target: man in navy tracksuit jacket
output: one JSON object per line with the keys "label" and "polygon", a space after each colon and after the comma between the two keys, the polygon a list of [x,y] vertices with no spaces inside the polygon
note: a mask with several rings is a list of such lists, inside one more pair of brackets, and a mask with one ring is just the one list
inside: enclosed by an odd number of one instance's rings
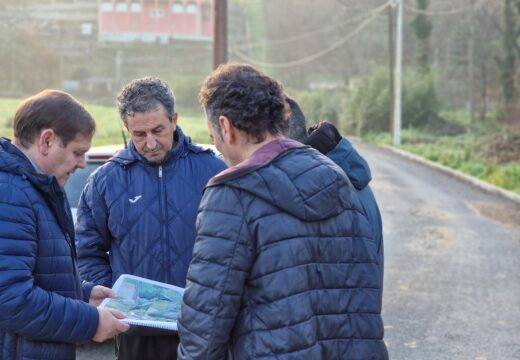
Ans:
{"label": "man in navy tracksuit jacket", "polygon": [[[118,98],[120,116],[131,137],[128,148],[120,151],[107,163],[100,167],[89,179],[80,199],[77,216],[76,231],[78,242],[79,269],[83,278],[97,284],[111,286],[121,274],[127,273],[182,287],[186,285],[186,276],[195,238],[195,220],[203,189],[211,177],[226,168],[225,164],[210,151],[192,143],[177,124],[177,113],[175,109],[175,98],[166,83],[156,78],[143,78],[132,81],[124,88]],[[174,334],[162,334],[146,331],[136,332],[131,330],[131,334],[121,334],[116,340],[116,354],[118,359],[175,359],[178,337]]]}

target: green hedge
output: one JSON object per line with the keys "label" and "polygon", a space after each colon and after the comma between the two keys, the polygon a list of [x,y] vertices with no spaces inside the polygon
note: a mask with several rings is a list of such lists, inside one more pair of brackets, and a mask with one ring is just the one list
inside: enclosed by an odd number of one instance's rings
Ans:
{"label": "green hedge", "polygon": [[[391,119],[390,84],[387,68],[377,68],[370,77],[362,79],[354,83],[353,87],[347,92],[342,102],[341,121],[345,132],[360,135],[365,135],[370,132],[390,131]],[[409,128],[436,127],[444,122],[439,116],[440,104],[434,86],[435,79],[433,74],[420,76],[410,71],[405,71],[403,75],[402,112],[402,128]]]}

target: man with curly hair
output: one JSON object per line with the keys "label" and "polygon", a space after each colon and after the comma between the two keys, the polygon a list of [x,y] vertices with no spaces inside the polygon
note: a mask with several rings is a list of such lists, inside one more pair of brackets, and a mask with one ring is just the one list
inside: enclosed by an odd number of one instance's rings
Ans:
{"label": "man with curly hair", "polygon": [[[118,106],[121,119],[128,130],[131,138],[127,148],[116,153],[110,161],[98,169],[89,179],[80,199],[76,229],[78,244],[79,268],[83,278],[97,284],[111,287],[121,274],[131,274],[181,287],[185,286],[187,270],[191,258],[195,236],[195,220],[203,189],[211,177],[225,169],[226,165],[210,151],[192,143],[177,124],[178,115],[175,108],[175,98],[167,84],[160,79],[148,77],[135,80],[124,87],[118,98]],[[116,355],[118,359],[175,359],[179,336],[169,333],[152,333],[148,330],[131,329],[129,333],[116,337]]]}
{"label": "man with curly hair", "polygon": [[211,179],[203,195],[197,219],[197,235],[178,324],[180,340],[178,359],[328,359],[387,359],[388,355],[383,339],[380,292],[381,286],[376,245],[372,229],[354,189],[343,171],[319,152],[298,142],[283,137],[288,125],[289,109],[281,84],[247,64],[220,65],[203,83],[199,96],[215,146],[219,149],[230,168]]}

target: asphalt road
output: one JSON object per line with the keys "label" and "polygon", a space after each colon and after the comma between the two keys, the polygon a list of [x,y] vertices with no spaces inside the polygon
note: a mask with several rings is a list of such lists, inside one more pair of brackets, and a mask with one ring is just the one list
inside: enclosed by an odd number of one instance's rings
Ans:
{"label": "asphalt road", "polygon": [[[367,159],[373,170],[373,188],[383,215],[385,246],[385,273],[383,315],[385,326],[385,338],[391,359],[441,360],[446,359],[503,360],[520,359],[520,205],[482,191],[442,173],[379,148],[355,143],[359,150]],[[113,344],[107,344],[100,346],[83,346],[78,349],[78,360],[87,359],[99,360],[113,359]]]}
{"label": "asphalt road", "polygon": [[381,149],[362,144],[356,144],[373,169],[373,188],[381,208],[384,225],[385,249],[385,268],[383,314],[385,325],[385,337],[391,359],[476,359],[520,359],[520,205],[486,193],[449,176]]}

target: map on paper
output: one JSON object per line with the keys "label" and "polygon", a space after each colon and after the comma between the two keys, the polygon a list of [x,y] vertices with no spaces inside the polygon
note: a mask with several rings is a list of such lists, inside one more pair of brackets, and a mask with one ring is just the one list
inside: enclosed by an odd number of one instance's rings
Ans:
{"label": "map on paper", "polygon": [[123,274],[118,279],[112,288],[117,293],[117,298],[113,299],[107,298],[101,303],[101,307],[116,309],[125,313],[127,317],[123,321],[133,325],[137,325],[172,330],[177,330],[177,319],[184,291],[182,288],[167,284],[131,275]]}

